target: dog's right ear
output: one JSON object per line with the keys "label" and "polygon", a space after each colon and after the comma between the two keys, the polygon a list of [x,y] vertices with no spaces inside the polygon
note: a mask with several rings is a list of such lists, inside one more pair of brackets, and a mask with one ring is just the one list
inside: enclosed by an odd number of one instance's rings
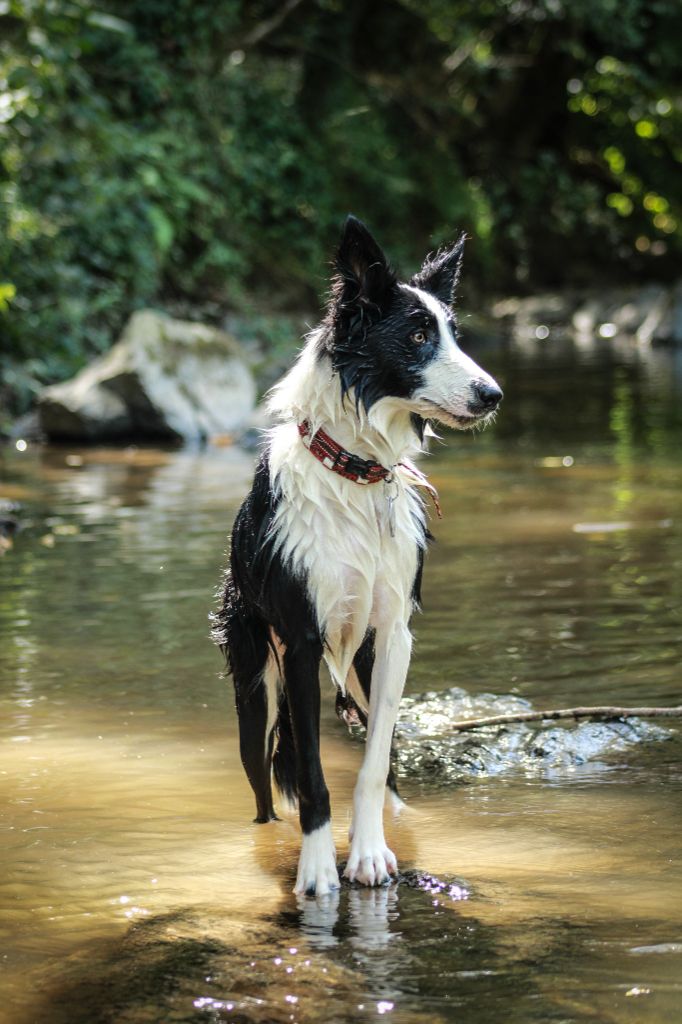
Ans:
{"label": "dog's right ear", "polygon": [[336,303],[346,309],[373,306],[381,310],[391,290],[397,282],[396,275],[389,265],[381,248],[365,225],[354,216],[348,215],[334,261],[336,273],[333,292]]}

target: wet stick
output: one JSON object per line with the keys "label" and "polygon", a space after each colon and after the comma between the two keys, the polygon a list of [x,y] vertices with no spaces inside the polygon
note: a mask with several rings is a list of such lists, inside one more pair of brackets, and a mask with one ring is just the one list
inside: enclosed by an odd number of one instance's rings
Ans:
{"label": "wet stick", "polygon": [[539,711],[520,712],[467,720],[453,723],[450,727],[453,731],[465,732],[489,726],[518,723],[548,721],[553,720],[590,718],[605,721],[632,718],[682,717],[682,706],[672,707],[648,707],[626,708],[610,706],[597,706],[593,707],[580,707]]}

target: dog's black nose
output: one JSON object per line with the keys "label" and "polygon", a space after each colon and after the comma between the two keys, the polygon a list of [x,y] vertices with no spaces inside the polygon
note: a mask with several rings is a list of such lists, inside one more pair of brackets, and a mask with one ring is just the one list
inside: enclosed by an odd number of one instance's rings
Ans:
{"label": "dog's black nose", "polygon": [[472,388],[474,399],[470,406],[471,411],[483,411],[487,412],[491,411],[497,407],[503,397],[503,391],[495,384],[481,381],[472,384]]}

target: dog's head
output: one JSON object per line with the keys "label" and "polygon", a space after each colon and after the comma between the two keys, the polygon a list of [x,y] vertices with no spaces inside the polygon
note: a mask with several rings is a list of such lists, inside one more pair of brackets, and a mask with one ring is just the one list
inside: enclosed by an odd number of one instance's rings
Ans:
{"label": "dog's head", "polygon": [[503,396],[498,384],[458,347],[453,302],[461,267],[464,237],[426,260],[420,272],[408,282],[399,282],[382,250],[366,227],[356,217],[348,216],[337,253],[325,343],[339,377],[344,395],[350,392],[367,413],[381,399],[395,400],[420,419],[436,419],[449,426],[464,430],[484,422],[494,412]]}

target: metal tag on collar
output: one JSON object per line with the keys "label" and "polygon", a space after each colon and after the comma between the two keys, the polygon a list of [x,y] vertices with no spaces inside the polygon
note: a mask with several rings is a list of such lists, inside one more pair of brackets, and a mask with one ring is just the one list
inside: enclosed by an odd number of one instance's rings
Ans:
{"label": "metal tag on collar", "polygon": [[387,517],[390,536],[395,538],[395,504],[400,492],[399,484],[393,471],[392,470],[384,480],[384,486],[387,505]]}

